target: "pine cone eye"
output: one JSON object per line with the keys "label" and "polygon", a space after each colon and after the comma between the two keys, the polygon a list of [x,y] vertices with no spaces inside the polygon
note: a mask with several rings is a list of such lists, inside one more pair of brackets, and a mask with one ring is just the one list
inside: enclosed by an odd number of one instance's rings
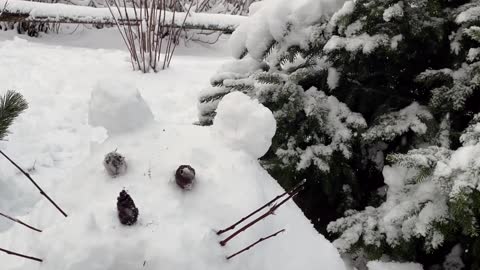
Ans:
{"label": "pine cone eye", "polygon": [[119,153],[115,151],[109,153],[105,156],[103,164],[107,172],[110,176],[115,177],[117,176],[125,173],[127,169],[127,164],[125,160],[125,157]]}
{"label": "pine cone eye", "polygon": [[177,184],[180,188],[188,190],[192,188],[195,180],[195,171],[191,166],[187,165],[181,165],[177,170],[175,174],[175,179]]}

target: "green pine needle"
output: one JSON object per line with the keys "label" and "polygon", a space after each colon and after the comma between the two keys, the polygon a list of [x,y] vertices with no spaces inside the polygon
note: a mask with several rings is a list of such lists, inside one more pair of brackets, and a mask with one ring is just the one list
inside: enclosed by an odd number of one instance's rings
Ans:
{"label": "green pine needle", "polygon": [[15,118],[25,110],[28,108],[28,104],[21,94],[14,91],[9,90],[4,96],[0,97],[0,140],[4,139],[4,138],[8,133],[8,129],[12,123]]}

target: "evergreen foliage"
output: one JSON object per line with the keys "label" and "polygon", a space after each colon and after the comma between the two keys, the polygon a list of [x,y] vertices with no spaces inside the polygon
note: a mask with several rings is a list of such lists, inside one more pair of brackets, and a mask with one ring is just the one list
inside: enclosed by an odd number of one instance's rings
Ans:
{"label": "evergreen foliage", "polygon": [[13,122],[15,118],[21,114],[25,110],[29,107],[22,95],[16,92],[8,90],[6,94],[0,97],[0,140],[2,140],[6,137],[8,133],[8,129]]}
{"label": "evergreen foliage", "polygon": [[[341,251],[366,253],[370,259],[386,254],[399,260],[416,260],[428,265],[440,265],[447,254],[460,242],[463,247],[479,250],[477,218],[480,212],[478,188],[479,184],[480,96],[479,86],[480,44],[480,9],[477,1],[409,0],[359,0],[345,2],[342,8],[331,16],[311,10],[315,20],[295,17],[297,10],[270,19],[284,22],[280,30],[272,27],[263,18],[277,14],[266,6],[251,17],[256,26],[242,26],[232,35],[233,53],[238,59],[226,65],[212,79],[212,86],[204,91],[200,98],[200,122],[206,126],[214,121],[216,106],[223,96],[233,91],[241,91],[255,98],[272,110],[277,121],[277,131],[270,150],[262,159],[263,165],[286,189],[307,178],[307,189],[295,200],[321,233],[330,232]],[[462,256],[471,267],[480,265],[476,250]]]}

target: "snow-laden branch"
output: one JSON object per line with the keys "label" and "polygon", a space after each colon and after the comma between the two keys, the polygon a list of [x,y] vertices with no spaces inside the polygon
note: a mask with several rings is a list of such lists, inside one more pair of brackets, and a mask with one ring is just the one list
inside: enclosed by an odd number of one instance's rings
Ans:
{"label": "snow-laden branch", "polygon": [[[15,0],[0,0],[0,6],[2,10],[0,14],[0,21],[26,21],[41,22],[64,23],[95,24],[115,24],[114,18],[108,8],[98,8],[72,5],[44,3]],[[190,13],[185,22],[184,28],[189,29],[196,29],[222,31],[228,33],[233,32],[238,25],[247,19],[245,16],[220,14],[194,13]],[[174,27],[182,27],[185,16],[182,12],[176,12],[174,19]],[[135,18],[133,8],[128,8],[121,11],[123,13],[127,12],[130,18]],[[165,11],[166,21],[172,22],[173,12]],[[124,20],[119,23],[126,23]],[[117,18],[121,16],[115,14]],[[118,13],[118,11],[113,12]]]}

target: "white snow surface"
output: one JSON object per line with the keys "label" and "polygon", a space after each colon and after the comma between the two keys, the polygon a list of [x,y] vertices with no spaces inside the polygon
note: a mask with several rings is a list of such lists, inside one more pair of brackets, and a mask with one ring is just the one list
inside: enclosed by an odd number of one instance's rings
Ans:
{"label": "white snow surface", "polygon": [[[53,43],[51,37],[35,39],[13,36],[12,32],[1,32],[0,37],[0,90],[15,89],[24,95],[31,107],[13,123],[8,141],[0,141],[0,147],[22,166],[31,169],[31,175],[69,215],[66,219],[36,191],[34,187],[5,160],[0,160],[0,209],[44,230],[38,233],[1,219],[0,224],[0,247],[42,258],[43,264],[0,253],[1,270],[128,270],[132,269],[213,270],[266,270],[317,269],[344,270],[344,265],[335,247],[316,231],[293,202],[288,202],[270,217],[236,237],[223,248],[214,230],[228,226],[283,191],[259,164],[256,158],[242,149],[235,149],[211,127],[201,127],[190,124],[197,119],[196,105],[199,85],[208,85],[208,78],[228,56],[219,54],[222,48],[180,48],[170,69],[158,73],[146,74],[131,71],[127,52],[108,48],[98,49],[74,47],[78,36],[57,37],[70,46],[49,45],[44,43]],[[156,120],[140,129],[106,135],[105,129],[88,125],[89,107],[102,94],[97,106],[111,106],[105,95],[115,93],[113,82],[105,83],[110,78],[117,78],[123,84],[114,105],[125,104],[125,98],[142,96],[147,104],[131,106],[144,111],[132,113],[150,119],[149,108]],[[116,199],[121,189],[127,189],[140,211],[138,223],[128,228],[119,223],[116,211]],[[128,169],[124,175],[112,179],[102,166],[103,155],[116,149],[126,157]],[[181,191],[172,179],[175,171],[181,164],[189,164],[196,170],[197,184],[191,191]],[[224,258],[260,238],[284,228],[285,232],[228,261]],[[97,34],[83,34],[78,43],[95,47]],[[256,109],[246,115],[251,117],[260,112],[264,121],[268,113],[244,100],[243,106]],[[89,111],[99,113],[95,119],[106,119],[98,108]],[[271,126],[261,133],[272,132],[272,122],[263,122]]]}
{"label": "white snow surface", "polygon": [[253,100],[248,96],[240,92],[234,92],[225,96],[220,103],[217,109],[217,114],[214,121],[213,129],[226,143],[226,144],[234,149],[238,149],[243,150],[255,158],[259,158],[267,152],[271,145],[271,140],[275,134],[276,128],[276,121],[271,111],[256,100]]}
{"label": "white snow surface", "polygon": [[423,270],[423,268],[421,264],[413,263],[409,263],[389,262],[371,261],[367,263],[368,270]]}
{"label": "white snow surface", "polygon": [[103,80],[98,83],[93,90],[89,104],[89,114],[88,121],[91,126],[100,126],[105,128],[109,134],[113,134],[131,131],[144,126],[153,121],[154,117],[146,102],[136,88],[135,85],[128,81],[116,78]]}

